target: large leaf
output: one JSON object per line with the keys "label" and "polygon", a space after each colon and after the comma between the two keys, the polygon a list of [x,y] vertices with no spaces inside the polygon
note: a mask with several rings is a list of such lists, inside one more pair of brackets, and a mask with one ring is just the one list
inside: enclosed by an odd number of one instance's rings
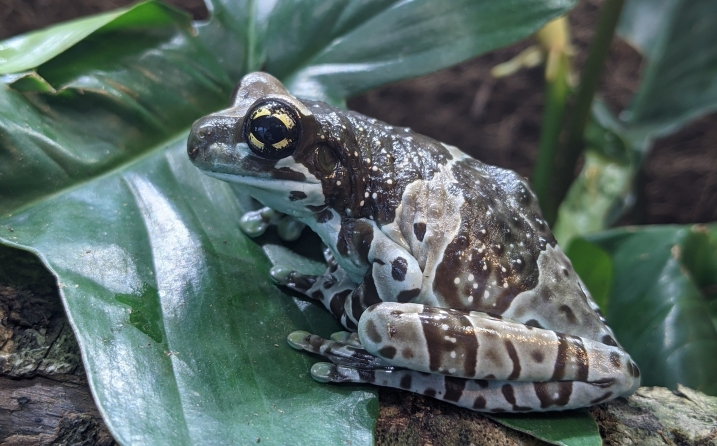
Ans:
{"label": "large leaf", "polygon": [[[0,43],[15,50],[0,57],[0,71],[29,70],[0,77],[0,242],[36,253],[59,280],[61,294],[79,341],[94,396],[111,431],[121,443],[178,444],[198,443],[363,444],[370,441],[376,413],[375,391],[360,387],[317,385],[308,375],[310,359],[287,348],[285,334],[300,328],[327,335],[338,326],[324,310],[283,293],[269,282],[267,274],[270,265],[259,244],[242,236],[235,222],[249,206],[245,197],[237,196],[228,185],[201,175],[188,162],[184,148],[187,131],[194,119],[225,106],[234,84],[244,73],[264,67],[288,81],[293,91],[339,103],[348,95],[390,81],[427,72],[523,37],[574,4],[574,0],[518,0],[507,2],[366,1],[281,1],[271,2],[212,0],[212,19],[197,25],[175,10],[152,2],[111,14],[65,25]],[[266,248],[270,256],[285,255],[275,248]],[[52,42],[37,48],[33,42]]]}
{"label": "large leaf", "polygon": [[639,89],[623,117],[631,130],[652,137],[663,136],[673,132],[691,120],[717,109],[717,27],[713,26],[717,18],[717,3],[711,0],[629,0],[626,5],[617,32],[642,52],[646,60]]}
{"label": "large leaf", "polygon": [[692,227],[674,226],[661,226],[638,228],[622,228],[590,236],[588,240],[606,251],[612,259],[612,283],[606,318],[622,344],[641,368],[644,385],[675,387],[679,383],[712,395],[717,395],[717,316],[715,302],[717,294],[717,224],[710,227],[697,225]]}

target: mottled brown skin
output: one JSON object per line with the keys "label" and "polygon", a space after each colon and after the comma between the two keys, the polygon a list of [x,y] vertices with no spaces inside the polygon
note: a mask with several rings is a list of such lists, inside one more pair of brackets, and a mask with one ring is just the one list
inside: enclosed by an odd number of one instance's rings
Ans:
{"label": "mottled brown skin", "polygon": [[187,144],[190,159],[207,174],[236,183],[265,205],[295,217],[316,232],[326,244],[327,273],[311,277],[276,265],[271,273],[276,281],[323,303],[355,336],[328,341],[300,331],[289,336],[290,345],[325,356],[334,364],[315,364],[311,374],[319,381],[366,382],[407,389],[473,409],[496,412],[563,409],[584,406],[631,393],[639,384],[639,370],[617,342],[542,218],[536,198],[525,180],[511,171],[486,165],[447,145],[415,133],[319,102],[303,101],[291,96],[276,79],[261,72],[245,76],[232,101],[232,107],[196,121]]}

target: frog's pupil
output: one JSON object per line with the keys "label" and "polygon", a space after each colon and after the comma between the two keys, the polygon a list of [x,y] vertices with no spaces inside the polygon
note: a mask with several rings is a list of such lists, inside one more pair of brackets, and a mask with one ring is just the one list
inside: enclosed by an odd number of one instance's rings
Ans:
{"label": "frog's pupil", "polygon": [[259,117],[253,120],[251,126],[251,132],[257,140],[265,144],[270,145],[274,144],[283,140],[287,137],[287,129],[283,122],[274,116],[269,115]]}

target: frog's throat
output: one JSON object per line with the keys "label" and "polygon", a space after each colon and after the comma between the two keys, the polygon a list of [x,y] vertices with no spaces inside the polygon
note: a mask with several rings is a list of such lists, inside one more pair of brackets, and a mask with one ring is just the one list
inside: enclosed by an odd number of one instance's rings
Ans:
{"label": "frog's throat", "polygon": [[220,180],[252,187],[258,189],[270,191],[277,191],[300,190],[309,186],[322,184],[318,179],[312,177],[308,177],[303,181],[299,181],[273,178],[269,177],[260,177],[230,173],[226,173],[211,171],[203,171],[207,175]]}

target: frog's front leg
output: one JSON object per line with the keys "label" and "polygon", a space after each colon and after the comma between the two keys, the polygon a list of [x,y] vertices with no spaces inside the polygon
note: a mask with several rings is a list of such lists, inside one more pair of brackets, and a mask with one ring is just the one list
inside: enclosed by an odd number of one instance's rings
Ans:
{"label": "frog's front leg", "polygon": [[269,207],[263,207],[263,208],[245,213],[241,218],[239,224],[242,231],[250,237],[258,237],[265,233],[269,226],[276,226],[280,238],[286,241],[293,241],[298,239],[306,225],[292,217],[288,216]]}
{"label": "frog's front leg", "polygon": [[[516,322],[491,316],[484,313],[439,309],[417,304],[382,303],[369,308],[360,319],[358,334],[365,352],[375,356],[388,365],[368,368],[339,361],[327,355],[334,363],[316,366],[311,370],[314,378],[323,382],[364,382],[410,390],[476,410],[502,412],[562,410],[587,406],[632,393],[639,385],[639,369],[622,349],[592,340],[532,327]],[[321,354],[321,342],[314,337],[299,343],[295,334],[290,341],[293,346]]]}
{"label": "frog's front leg", "polygon": [[346,271],[336,263],[331,250],[326,250],[324,254],[328,265],[326,274],[318,276],[307,275],[276,265],[270,272],[275,281],[319,301],[340,320],[343,326],[352,331],[356,331],[361,314],[370,306],[382,302],[410,302],[420,294],[423,274],[415,258],[406,250],[392,241],[374,226],[354,221],[352,231],[346,231],[344,237],[353,239],[343,241],[341,251],[347,256],[369,265],[361,283],[356,284]]}

